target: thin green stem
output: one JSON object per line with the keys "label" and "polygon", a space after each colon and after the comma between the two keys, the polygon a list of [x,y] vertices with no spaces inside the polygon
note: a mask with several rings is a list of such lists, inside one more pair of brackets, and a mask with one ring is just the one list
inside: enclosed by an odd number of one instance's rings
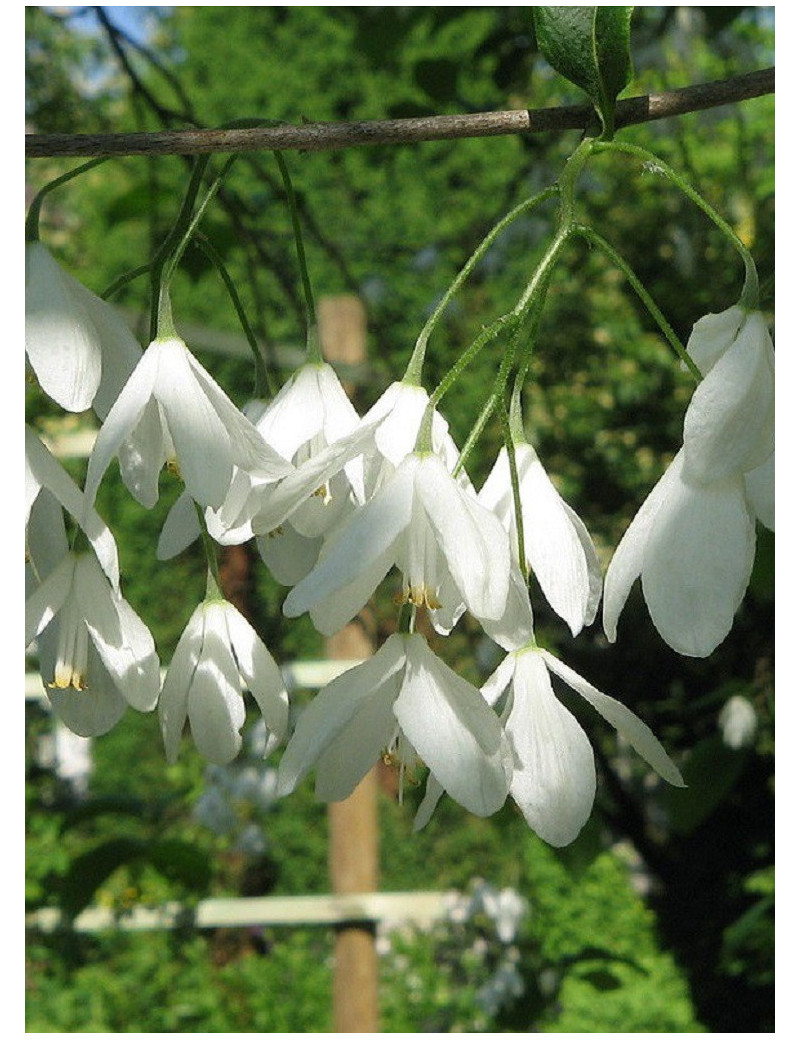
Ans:
{"label": "thin green stem", "polygon": [[[168,287],[188,245],[194,235],[210,204],[216,195],[231,166],[236,161],[236,156],[231,156],[226,162],[220,172],[208,188],[204,196],[186,224],[175,236],[177,242],[164,265],[161,276],[161,284]],[[180,227],[176,223],[176,230]]]}
{"label": "thin green stem", "polygon": [[601,250],[623,274],[659,327],[673,350],[690,371],[698,384],[702,378],[701,373],[651,295],[619,252],[602,236],[590,227],[580,225],[575,228],[576,233]]}
{"label": "thin green stem", "polygon": [[453,475],[456,476],[466,464],[466,460],[476,444],[495,408],[495,402],[494,398],[490,396],[486,401],[480,413],[463,444],[457,463],[453,471]]}
{"label": "thin green stem", "polygon": [[599,152],[611,150],[634,156],[650,166],[655,171],[662,174],[684,193],[715,225],[739,253],[745,268],[745,281],[739,303],[746,310],[757,309],[759,299],[759,283],[757,270],[752,255],[728,222],[717,212],[681,174],[653,153],[636,145],[615,141],[601,142],[594,142],[592,152]]}
{"label": "thin green stem", "polygon": [[314,362],[322,362],[323,360],[318,334],[315,303],[309,274],[296,197],[287,164],[281,152],[275,150],[273,154],[278,165],[286,193],[290,212],[304,296],[307,328],[307,350],[308,360]]}
{"label": "thin green stem", "polygon": [[29,208],[25,224],[25,242],[35,242],[39,240],[39,224],[41,208],[45,198],[49,193],[76,177],[90,170],[106,161],[110,157],[103,157],[93,159],[56,178],[43,187],[34,198]]}
{"label": "thin green stem", "polygon": [[100,295],[102,299],[107,300],[114,296],[117,292],[132,281],[144,274],[150,272],[153,266],[153,261],[133,269],[120,276],[105,289]]}
{"label": "thin green stem", "polygon": [[203,510],[198,504],[194,503],[197,512],[202,541],[208,565],[208,571],[206,599],[224,598],[221,590],[222,586],[219,569],[216,544],[211,537],[207,529]]}
{"label": "thin green stem", "polygon": [[403,379],[404,382],[419,385],[421,378],[421,373],[428,342],[432,333],[451,301],[491,246],[503,231],[521,216],[548,199],[558,194],[559,190],[558,185],[552,185],[526,200],[507,213],[487,234],[459,272],[424,325],[418,337]]}
{"label": "thin green stem", "polygon": [[521,573],[525,577],[528,572],[525,549],[521,497],[518,471],[516,464],[516,457],[514,439],[508,414],[505,408],[505,401],[498,403],[497,411],[501,422],[505,446],[508,459],[516,526],[518,560]]}
{"label": "thin green stem", "polygon": [[255,381],[254,396],[258,398],[271,398],[277,392],[263,358],[257,339],[246,314],[237,289],[219,253],[208,240],[201,236],[197,236],[194,243],[213,263],[225,284],[251,350],[255,368]]}

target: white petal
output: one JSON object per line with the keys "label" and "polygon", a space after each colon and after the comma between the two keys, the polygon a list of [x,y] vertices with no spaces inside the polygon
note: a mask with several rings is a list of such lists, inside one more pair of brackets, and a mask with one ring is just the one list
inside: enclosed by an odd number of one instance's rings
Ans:
{"label": "white petal", "polygon": [[774,451],[766,461],[756,468],[744,474],[746,498],[759,521],[771,531],[775,531],[775,456]]}
{"label": "white petal", "polygon": [[450,475],[441,459],[432,454],[420,459],[415,478],[415,490],[429,519],[438,545],[447,562],[450,572],[470,611],[480,618],[499,619],[505,610],[510,579],[508,543],[506,532],[496,517],[479,503],[476,498],[464,491]]}
{"label": "white petal", "polygon": [[110,587],[93,557],[86,554],[78,558],[75,576],[75,594],[94,645],[111,679],[131,706],[140,711],[151,711],[156,705],[160,688],[159,662],[151,633],[126,601]]}
{"label": "white petal", "polygon": [[88,503],[93,504],[99,485],[112,459],[118,452],[122,444],[135,428],[151,396],[158,374],[159,352],[151,346],[145,352],[99,430],[88,463],[85,492]]}
{"label": "white petal", "polygon": [[122,316],[116,308],[78,282],[75,290],[82,299],[96,331],[102,352],[102,372],[99,386],[91,407],[100,418],[104,419],[142,356],[142,349]]}
{"label": "white petal", "polygon": [[26,601],[25,608],[25,643],[26,647],[48,626],[64,604],[72,588],[76,562],[74,555],[70,552],[55,568],[36,589]]}
{"label": "white petal", "polygon": [[26,462],[32,477],[41,486],[47,487],[61,504],[81,525],[109,579],[116,587],[119,582],[119,568],[116,544],[111,532],[94,509],[87,509],[85,497],[73,480],[32,430],[26,425],[25,438]]}
{"label": "white petal", "polygon": [[774,445],[772,434],[774,423],[774,349],[762,314],[752,313],[747,318],[733,343],[695,390],[686,413],[684,425],[684,444],[687,472],[696,481],[709,482],[757,466],[768,456]]}
{"label": "white petal", "polygon": [[57,716],[73,732],[83,737],[100,736],[109,731],[124,714],[127,704],[105,667],[94,646],[89,644],[86,674],[86,688],[82,690],[47,688],[47,695]]}
{"label": "white petal", "polygon": [[256,543],[262,559],[277,582],[286,586],[295,585],[306,576],[317,562],[322,544],[322,538],[307,538],[297,533],[287,520],[281,526],[279,530],[268,535],[257,538]]}
{"label": "white petal", "polygon": [[233,665],[229,650],[225,654],[219,647],[207,650],[208,632],[204,639],[203,654],[194,672],[189,690],[188,713],[193,741],[201,755],[214,764],[225,765],[231,762],[239,752],[242,742],[241,731],[246,715],[244,703],[240,688],[238,672]]}
{"label": "white petal", "polygon": [[52,572],[69,552],[69,548],[61,505],[47,489],[42,488],[31,510],[26,533],[29,569],[35,578],[37,586]]}
{"label": "white petal", "polygon": [[293,460],[297,450],[323,428],[324,412],[317,374],[320,365],[305,364],[290,376],[270,403],[256,424],[258,431],[269,445],[288,461]]}
{"label": "white petal", "polygon": [[[392,635],[372,658],[342,674],[322,689],[301,714],[294,732],[281,759],[278,772],[278,792],[283,795],[291,792],[349,726],[353,725],[356,737],[353,742],[359,761],[340,760],[341,771],[336,769],[336,763],[330,758],[327,763],[329,776],[327,784],[335,788],[354,787],[374,762],[391,733],[376,733],[374,723],[380,723],[381,707],[386,701],[391,706],[399,686],[399,675],[405,663],[405,647],[402,636]],[[366,705],[367,711],[364,727],[365,739],[358,739],[363,732],[358,717]],[[377,697],[377,718],[369,711],[368,702]]]}
{"label": "white petal", "polygon": [[544,661],[535,649],[516,656],[512,706],[505,725],[516,759],[510,791],[528,823],[543,840],[556,847],[563,847],[574,840],[591,814],[596,788],[594,755],[588,738],[574,717],[555,696]]}
{"label": "white petal", "polygon": [[731,630],[735,613],[742,602],[752,568],[755,549],[755,522],[746,505],[742,478],[731,479],[696,488],[682,480],[678,481],[653,520],[644,556],[642,587],[653,622],[664,640],[679,653],[695,657],[707,657]]}
{"label": "white petal", "polygon": [[[392,480],[376,496],[355,512],[342,530],[328,543],[318,564],[289,594],[283,608],[286,617],[294,617],[338,593],[348,590],[349,605],[358,600],[354,613],[366,602],[380,579],[389,569],[393,545],[410,522],[414,472],[412,468],[400,468]],[[374,582],[375,572],[369,568],[379,565],[382,572]]]}
{"label": "white petal", "polygon": [[377,418],[383,418],[375,433],[375,443],[381,455],[397,468],[414,449],[422,417],[429,400],[428,394],[422,387],[401,383],[393,383],[367,413],[363,420],[366,425]]}
{"label": "white petal", "polygon": [[503,805],[508,792],[511,766],[508,746],[497,717],[476,689],[462,679],[435,656],[420,635],[406,637],[407,667],[401,690],[394,707],[394,712],[406,737],[450,796],[476,815],[489,816]]}
{"label": "white petal", "polygon": [[429,773],[424,796],[418,807],[413,824],[413,830],[416,832],[422,829],[429,822],[438,803],[441,797],[444,793],[444,789],[440,783],[435,778],[432,773]]}
{"label": "white petal", "polygon": [[198,385],[203,391],[227,431],[233,462],[243,468],[271,480],[276,480],[292,472],[292,467],[264,439],[255,427],[234,404],[187,348],[182,344],[190,368]]}
{"label": "white petal", "polygon": [[[479,618],[482,626],[492,640],[509,652],[520,648],[533,640],[533,617],[527,585],[516,562],[512,559],[510,567],[510,578],[508,597],[505,610],[500,619],[491,621],[484,618]],[[513,549],[509,544],[509,552],[514,553]]]}
{"label": "white petal", "polygon": [[582,628],[589,610],[591,587],[585,543],[569,512],[531,447],[522,443],[515,449],[519,474],[525,550],[530,565],[546,598],[556,613],[566,621],[575,636]]}
{"label": "white petal", "polygon": [[278,483],[264,488],[262,495],[263,502],[252,519],[253,530],[258,535],[267,533],[280,526],[288,518],[312,495],[342,469],[347,462],[363,452],[370,442],[374,433],[374,425],[362,425],[352,434],[337,441],[304,462]]}
{"label": "white petal", "polygon": [[146,403],[133,430],[120,444],[117,452],[122,479],[131,494],[146,508],[154,508],[159,496],[159,477],[164,465],[174,454],[174,447],[166,425],[161,406],[156,400],[151,398]]}
{"label": "white petal", "polygon": [[163,408],[178,459],[181,476],[193,498],[201,504],[217,508],[222,504],[233,476],[233,462],[230,432],[196,379],[187,348],[179,339],[155,341],[148,350],[158,347],[160,353],[158,381],[154,392]]}
{"label": "white petal", "polygon": [[195,504],[188,492],[183,492],[178,498],[170,510],[161,531],[157,545],[156,556],[158,560],[168,560],[182,552],[200,536],[201,532],[200,524]]}
{"label": "white petal", "polygon": [[732,345],[746,317],[746,312],[737,305],[722,312],[709,314],[699,319],[694,325],[687,344],[687,351],[703,376],[707,375],[713,366]]}
{"label": "white petal", "polygon": [[681,774],[649,727],[619,701],[601,692],[547,651],[540,652],[548,668],[591,704],[605,720],[610,723],[651,767],[655,772],[669,783],[678,787],[685,787]]}
{"label": "white petal", "polygon": [[646,499],[623,536],[613,556],[605,578],[603,606],[603,626],[607,638],[611,643],[616,640],[618,620],[634,582],[640,577],[653,522],[666,499],[673,494],[680,477],[683,460],[680,451]]}
{"label": "white petal", "polygon": [[100,341],[75,280],[63,270],[40,242],[26,243],[25,266],[26,282],[25,305],[25,326],[26,352],[42,389],[61,406],[69,411],[80,412],[90,407],[100,382],[102,361]]}
{"label": "white petal", "polygon": [[228,605],[225,616],[229,639],[241,674],[258,705],[270,734],[279,739],[285,736],[288,724],[288,697],[281,672],[271,655],[248,622],[233,606]]}
{"label": "white petal", "polygon": [[515,668],[515,656],[510,653],[505,656],[500,664],[485,682],[481,688],[481,692],[488,704],[494,706],[509,687],[512,681]]}
{"label": "white petal", "polygon": [[168,763],[173,763],[177,760],[181,736],[187,716],[189,688],[202,650],[203,632],[203,607],[201,603],[194,611],[178,642],[165,676],[158,704],[159,719]]}

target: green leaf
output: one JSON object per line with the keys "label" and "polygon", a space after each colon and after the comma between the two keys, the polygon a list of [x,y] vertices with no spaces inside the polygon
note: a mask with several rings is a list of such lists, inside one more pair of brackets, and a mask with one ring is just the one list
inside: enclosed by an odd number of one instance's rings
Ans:
{"label": "green leaf", "polygon": [[534,18],[538,48],[554,69],[586,93],[594,106],[601,120],[604,137],[611,138],[614,130],[614,108],[617,97],[630,81],[633,73],[630,51],[630,23],[633,7],[534,7]]}

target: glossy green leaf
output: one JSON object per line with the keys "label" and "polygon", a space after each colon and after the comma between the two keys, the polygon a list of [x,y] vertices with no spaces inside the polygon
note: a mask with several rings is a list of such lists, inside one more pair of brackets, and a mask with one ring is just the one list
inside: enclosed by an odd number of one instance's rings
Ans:
{"label": "glossy green leaf", "polygon": [[633,7],[534,7],[534,17],[537,41],[540,52],[554,69],[585,92],[594,106],[601,121],[604,137],[612,137],[614,128],[614,108],[617,96],[631,80],[633,72],[630,51],[630,23]]}

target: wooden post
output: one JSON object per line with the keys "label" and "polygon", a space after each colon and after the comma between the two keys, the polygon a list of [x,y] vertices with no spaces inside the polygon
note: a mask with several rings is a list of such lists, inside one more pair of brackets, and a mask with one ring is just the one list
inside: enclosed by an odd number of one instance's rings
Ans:
{"label": "wooden post", "polygon": [[[374,767],[347,800],[329,805],[329,873],[332,891],[338,895],[376,891],[378,884],[377,772]],[[379,1032],[378,968],[373,925],[362,921],[338,926],[336,937],[333,992],[333,1027],[335,1032]],[[356,296],[346,295],[320,298],[318,309],[319,333],[323,353],[328,360],[353,365],[363,363],[366,353],[366,323],[363,305]],[[375,650],[363,618],[352,622],[327,640],[326,651],[329,658],[350,660],[370,657]]]}

